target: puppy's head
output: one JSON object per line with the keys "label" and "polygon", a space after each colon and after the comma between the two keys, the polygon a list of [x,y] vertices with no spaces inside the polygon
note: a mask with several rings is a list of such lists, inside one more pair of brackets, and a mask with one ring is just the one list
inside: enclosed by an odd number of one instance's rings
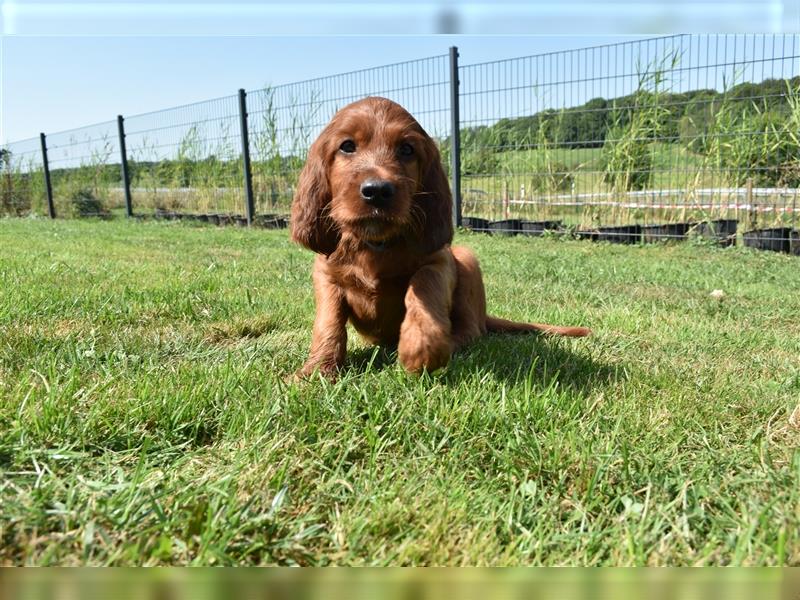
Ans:
{"label": "puppy's head", "polygon": [[346,106],[336,114],[311,147],[305,167],[301,173],[293,203],[291,223],[293,239],[317,253],[332,254],[343,235],[369,242],[378,243],[401,235],[415,240],[422,251],[433,252],[452,239],[452,202],[449,187],[436,145],[412,116],[398,104],[383,98],[371,97]]}

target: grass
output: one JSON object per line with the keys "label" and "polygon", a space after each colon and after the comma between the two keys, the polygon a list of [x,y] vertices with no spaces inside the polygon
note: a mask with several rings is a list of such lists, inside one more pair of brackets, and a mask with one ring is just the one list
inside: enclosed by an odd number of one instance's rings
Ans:
{"label": "grass", "polygon": [[[309,277],[312,255],[288,243],[286,232],[211,228],[182,224],[0,219],[0,563],[46,565],[215,564],[546,565],[800,565],[800,321],[798,258],[767,253],[693,245],[625,247],[550,239],[457,236],[481,256],[492,313],[514,318],[591,325],[597,334],[583,341],[490,335],[456,356],[445,371],[419,378],[406,375],[393,360],[351,338],[348,368],[339,382],[283,383],[305,358],[314,312]],[[708,295],[715,289],[725,290],[722,300]]]}

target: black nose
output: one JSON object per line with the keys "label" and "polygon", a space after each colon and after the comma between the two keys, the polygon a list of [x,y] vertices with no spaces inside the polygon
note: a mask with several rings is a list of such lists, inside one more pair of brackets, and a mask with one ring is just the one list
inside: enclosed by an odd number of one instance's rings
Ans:
{"label": "black nose", "polygon": [[367,204],[375,206],[384,205],[390,201],[394,195],[396,190],[395,187],[391,182],[383,180],[368,180],[361,184],[360,192],[363,199]]}

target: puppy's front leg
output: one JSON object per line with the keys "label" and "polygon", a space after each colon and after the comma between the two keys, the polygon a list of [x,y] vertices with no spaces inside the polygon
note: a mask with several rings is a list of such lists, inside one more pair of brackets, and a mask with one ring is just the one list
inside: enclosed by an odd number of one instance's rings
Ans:
{"label": "puppy's front leg", "polygon": [[345,359],[347,339],[346,324],[348,316],[348,310],[343,290],[329,279],[324,267],[324,258],[318,256],[315,266],[313,276],[316,306],[316,315],[313,330],[311,347],[308,359],[296,375],[302,377],[307,377],[317,370],[327,378],[334,378],[338,370],[343,364]]}
{"label": "puppy's front leg", "polygon": [[457,277],[455,263],[448,247],[430,256],[430,261],[412,276],[405,298],[406,314],[401,326],[398,348],[399,360],[406,370],[417,374],[424,370],[433,371],[446,365],[454,348],[451,336],[451,323],[450,316]]}

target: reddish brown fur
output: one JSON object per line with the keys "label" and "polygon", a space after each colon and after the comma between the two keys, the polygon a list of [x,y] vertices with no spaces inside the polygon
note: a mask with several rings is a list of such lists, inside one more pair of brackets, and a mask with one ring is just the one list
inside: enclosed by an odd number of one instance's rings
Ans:
{"label": "reddish brown fur", "polygon": [[[400,363],[409,371],[435,370],[447,364],[453,351],[488,331],[516,332],[533,331],[572,336],[589,335],[588,328],[516,323],[487,316],[484,287],[477,259],[467,248],[449,246],[453,236],[451,193],[437,147],[413,117],[398,104],[382,98],[370,97],[347,106],[338,112],[311,147],[292,206],[291,238],[317,253],[313,274],[317,311],[310,354],[299,374],[308,375],[317,369],[330,376],[344,363],[347,339],[346,324],[349,320],[360,334],[373,343],[397,346]],[[397,192],[385,208],[370,207],[359,194],[363,181],[376,178],[393,183]],[[339,149],[346,139],[356,144],[354,153]],[[403,144],[410,144],[414,153],[404,157],[399,150]]]}

